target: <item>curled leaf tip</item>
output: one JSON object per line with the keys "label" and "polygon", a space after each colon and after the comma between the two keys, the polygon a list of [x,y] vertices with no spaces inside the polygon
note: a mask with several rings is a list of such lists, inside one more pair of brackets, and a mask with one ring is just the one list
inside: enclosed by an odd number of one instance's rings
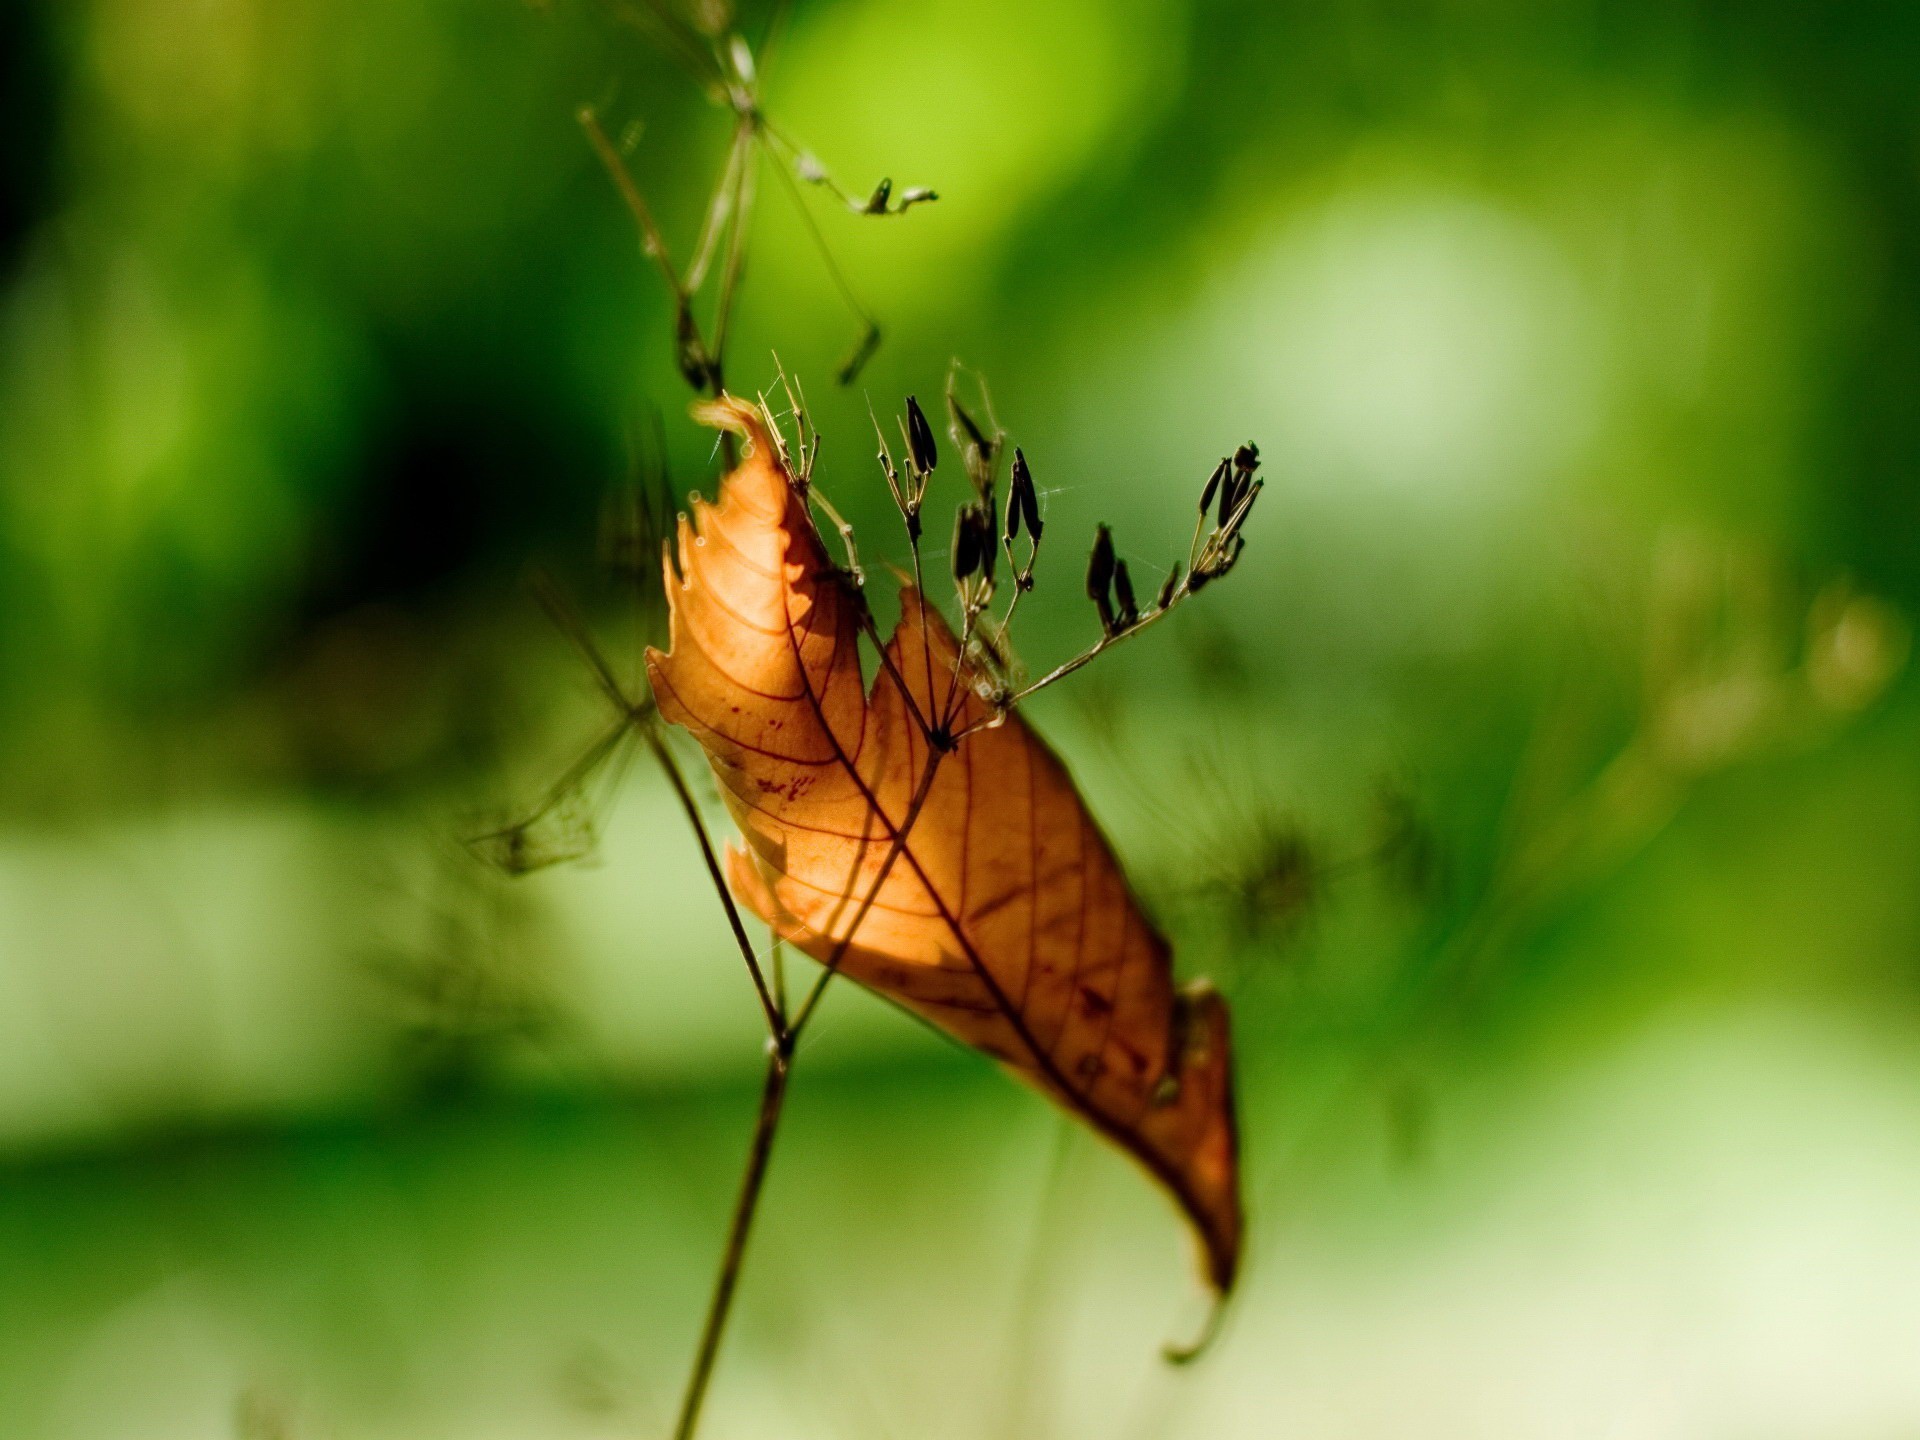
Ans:
{"label": "curled leaf tip", "polygon": [[1198,1360],[1212,1345],[1220,1332],[1228,1300],[1226,1293],[1216,1293],[1211,1300],[1209,1312],[1199,1335],[1191,1342],[1183,1343],[1168,1341],[1162,1348],[1162,1358],[1170,1365],[1184,1367]]}
{"label": "curled leaf tip", "polygon": [[771,435],[771,426],[763,406],[731,394],[723,394],[715,398],[696,401],[691,407],[692,418],[703,425],[743,436],[748,441],[749,453],[769,454],[774,452]]}

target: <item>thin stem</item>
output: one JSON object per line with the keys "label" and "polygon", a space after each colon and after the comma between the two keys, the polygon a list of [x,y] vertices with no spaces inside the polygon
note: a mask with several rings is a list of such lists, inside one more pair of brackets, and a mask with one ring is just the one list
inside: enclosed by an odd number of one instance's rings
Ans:
{"label": "thin stem", "polygon": [[787,1046],[792,1033],[766,980],[751,941],[747,935],[738,909],[720,867],[696,803],[678,765],[655,728],[649,725],[644,731],[649,747],[667,775],[694,832],[714,887],[721,899],[732,931],[753,982],[768,1023],[772,1042],[777,1046]]}
{"label": "thin stem", "polygon": [[1187,554],[1186,569],[1190,575],[1196,561],[1201,538],[1207,517],[1207,512],[1204,508],[1199,511]]}
{"label": "thin stem", "polygon": [[964,702],[962,672],[967,669],[966,653],[981,609],[970,604],[965,607],[962,631],[958,641],[957,652],[946,696],[941,705],[940,729],[948,733]]}
{"label": "thin stem", "polygon": [[677,15],[659,0],[641,0],[640,4],[625,3],[621,0],[614,0],[608,7],[615,16],[660,42],[687,71],[717,100],[724,100],[726,93],[726,73],[711,54],[703,48],[699,36]]}
{"label": "thin stem", "polygon": [[[749,141],[736,176],[732,216],[726,257],[718,292],[711,350],[713,384],[716,395],[724,388],[721,371],[733,309],[745,261],[745,242],[750,228],[755,198],[757,147]],[[743,116],[743,125],[751,126],[755,121]]]}
{"label": "thin stem", "polygon": [[827,986],[835,976],[855,934],[874,903],[892,868],[905,850],[908,838],[924,806],[944,752],[930,747],[928,760],[900,825],[894,829],[887,854],[848,926],[846,933],[836,944],[824,965],[822,973],[793,1017],[786,1032],[796,1046],[801,1032],[815,1010]]}
{"label": "thin stem", "polygon": [[860,620],[864,634],[874,646],[883,667],[892,679],[923,739],[931,743],[931,728],[901,674],[888,646],[879,634],[872,616],[863,605]]}
{"label": "thin stem", "polygon": [[[817,251],[833,285],[862,328],[860,337],[840,368],[838,377],[843,385],[852,383],[879,342],[881,326],[861,302],[834,256],[823,231],[809,208],[796,180],[776,155],[774,168]],[[789,149],[789,161],[799,152],[782,134],[763,120],[762,131],[770,140]]]}
{"label": "thin stem", "polygon": [[856,587],[864,587],[864,573],[859,563],[853,527],[832,504],[823,491],[816,485],[809,483],[806,491],[808,500],[821,509],[840,536],[847,560],[847,567]]}
{"label": "thin stem", "polygon": [[579,615],[545,570],[537,570],[530,578],[529,584],[534,597],[550,621],[569,643],[587,667],[597,686],[623,721],[632,721],[651,706],[650,700],[637,704],[629,699],[607,660]]}
{"label": "thin stem", "polygon": [[998,723],[1006,713],[1035,693],[1075,672],[1112,647],[1144,630],[1172,611],[1178,603],[1191,593],[1184,580],[1165,606],[1152,610],[1132,625],[1105,635],[1093,645],[1035,681],[1007,696],[995,709],[995,713],[957,732],[954,737],[956,741]]}
{"label": "thin stem", "polygon": [[920,540],[910,529],[909,534],[914,591],[919,611],[921,634],[921,646],[925,663],[927,695],[929,708],[933,705],[934,687],[930,639],[927,618],[927,599],[924,588]]}
{"label": "thin stem", "polygon": [[722,172],[709,205],[703,227],[685,277],[685,286],[689,292],[698,291],[703,283],[727,221],[733,213],[737,171],[752,134],[752,122],[744,118],[737,122]]}
{"label": "thin stem", "polygon": [[621,156],[590,106],[579,110],[579,121],[632,216],[640,233],[643,253],[653,260],[674,296],[684,301],[687,292],[671,262],[663,233]]}
{"label": "thin stem", "polygon": [[1045,1433],[1044,1417],[1036,1413],[1040,1408],[1037,1380],[1042,1372],[1041,1361],[1052,1336],[1041,1310],[1050,1289],[1051,1272],[1060,1264],[1062,1248],[1056,1241],[1068,1220],[1064,1201],[1068,1190],[1065,1183],[1075,1130],[1064,1113],[1058,1116],[1040,1194],[1032,1209],[1034,1218],[1012,1308],[1013,1318],[1003,1365],[1002,1436]]}
{"label": "thin stem", "polygon": [[673,1440],[692,1440],[723,1337],[761,1195],[786,1096],[793,1052],[789,1041],[771,1040],[758,1115],[724,1250],[675,1428]]}
{"label": "thin stem", "polygon": [[477,845],[490,841],[509,840],[516,835],[523,835],[579,790],[600,766],[615,754],[630,734],[629,721],[623,715],[569,765],[556,780],[549,784],[536,805],[508,824],[472,837],[467,843]]}

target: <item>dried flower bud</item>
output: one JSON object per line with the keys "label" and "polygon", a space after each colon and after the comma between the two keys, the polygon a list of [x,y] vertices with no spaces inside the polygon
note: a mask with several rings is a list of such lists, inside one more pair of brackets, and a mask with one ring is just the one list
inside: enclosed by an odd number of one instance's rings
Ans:
{"label": "dried flower bud", "polygon": [[1216,517],[1216,525],[1223,528],[1227,525],[1237,502],[1241,478],[1239,472],[1230,470],[1223,478],[1219,493]]}
{"label": "dried flower bud", "polygon": [[1260,462],[1258,446],[1251,441],[1237,448],[1233,460],[1235,469],[1249,475],[1255,470],[1259,468]]}
{"label": "dried flower bud", "polygon": [[[953,577],[960,587],[963,603],[970,605],[983,604],[992,591],[998,552],[991,511],[977,503],[968,503],[957,509],[951,555]],[[971,586],[966,583],[974,576],[980,577]]]}
{"label": "dried flower bud", "polygon": [[910,462],[915,470],[923,475],[930,473],[937,467],[938,456],[932,432],[924,413],[915,397],[909,396],[907,400],[907,424]]}
{"label": "dried flower bud", "polygon": [[1037,543],[1042,533],[1042,521],[1039,513],[1036,488],[1028,465],[1021,450],[1016,447],[1012,471],[1013,498],[1017,498],[1028,531]]}
{"label": "dried flower bud", "polygon": [[1115,568],[1115,556],[1110,528],[1103,523],[1098,527],[1090,558],[1086,581],[1086,591],[1098,608],[1104,632],[1111,634],[1114,629],[1114,615],[1110,595]]}
{"label": "dried flower bud", "polygon": [[1010,546],[1019,535],[1022,516],[1022,507],[1020,503],[1020,486],[1019,473],[1016,469],[1005,506],[1003,532],[1005,543]]}
{"label": "dried flower bud", "polygon": [[976,532],[970,518],[970,507],[961,507],[956,513],[950,558],[952,573],[956,583],[965,582],[980,566],[980,555]]}
{"label": "dried flower bud", "polygon": [[1264,485],[1264,480],[1242,478],[1242,482],[1237,491],[1234,508],[1224,523],[1226,533],[1237,536],[1240,527],[1250,513],[1254,501]]}
{"label": "dried flower bud", "polygon": [[1096,537],[1091,553],[1086,583],[1089,596],[1097,599],[1106,595],[1110,589],[1115,561],[1115,556],[1110,528],[1103,523],[1097,526]]}
{"label": "dried flower bud", "polygon": [[1204,485],[1198,508],[1203,517],[1211,506],[1224,480],[1229,476],[1231,464],[1230,460],[1223,457],[1211,473]]}
{"label": "dried flower bud", "polygon": [[1177,560],[1163,583],[1158,594],[1155,609],[1164,610],[1171,604],[1177,591],[1180,578],[1180,566]]}
{"label": "dried flower bud", "polygon": [[676,360],[683,378],[696,390],[706,389],[711,371],[711,360],[701,339],[689,305],[683,299],[678,306],[676,317]]}
{"label": "dried flower bud", "polygon": [[863,213],[877,215],[886,213],[892,187],[890,178],[883,178],[878,184],[863,208]]}
{"label": "dried flower bud", "polygon": [[987,437],[972,417],[960,404],[952,392],[951,383],[947,395],[950,423],[950,433],[957,445],[972,444],[984,454],[991,453],[995,447],[995,442]]}
{"label": "dried flower bud", "polygon": [[1140,616],[1127,565],[1124,560],[1117,560],[1114,572],[1114,587],[1118,603],[1117,622],[1118,628],[1127,629],[1139,621]]}
{"label": "dried flower bud", "polygon": [[989,586],[993,584],[999,550],[994,540],[991,502],[977,508],[968,507],[972,512],[971,523],[975,530],[975,542],[981,556],[980,569]]}

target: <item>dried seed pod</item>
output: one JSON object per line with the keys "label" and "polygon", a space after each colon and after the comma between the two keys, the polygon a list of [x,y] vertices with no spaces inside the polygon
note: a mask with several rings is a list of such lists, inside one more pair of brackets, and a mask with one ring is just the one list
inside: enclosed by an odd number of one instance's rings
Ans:
{"label": "dried seed pod", "polygon": [[1240,528],[1249,514],[1255,499],[1263,487],[1264,481],[1257,479],[1251,479],[1242,484],[1236,499],[1236,505],[1225,523],[1225,532],[1237,537]]}
{"label": "dried seed pod", "polygon": [[1172,602],[1177,591],[1180,578],[1180,565],[1177,560],[1161,586],[1156,602],[1156,610],[1165,610]]}
{"label": "dried seed pod", "polygon": [[1251,441],[1237,448],[1233,459],[1235,468],[1249,475],[1260,467],[1259,447]]}
{"label": "dried seed pod", "polygon": [[1204,485],[1198,508],[1203,516],[1208,512],[1223,482],[1230,475],[1231,461],[1224,456],[1211,473]]}
{"label": "dried seed pod", "polygon": [[1016,447],[1012,473],[1012,485],[1028,530],[1037,543],[1042,533],[1042,524],[1037,501],[1037,491],[1028,465],[1021,450]]}
{"label": "dried seed pod", "polygon": [[1097,529],[1095,542],[1091,552],[1086,580],[1087,593],[1094,601],[1099,612],[1104,632],[1112,634],[1115,627],[1115,618],[1110,594],[1115,568],[1115,554],[1109,527],[1101,523]]}
{"label": "dried seed pod", "polygon": [[932,432],[924,413],[915,397],[909,396],[907,400],[907,425],[910,463],[922,476],[931,473],[937,466],[938,456]]}
{"label": "dried seed pod", "polygon": [[961,507],[956,513],[950,557],[952,573],[956,583],[963,583],[980,567],[980,549],[975,529],[971,522],[970,507]]}
{"label": "dried seed pod", "polygon": [[1018,468],[1016,469],[1005,506],[1003,530],[1003,536],[1006,544],[1010,547],[1020,532],[1023,508],[1020,502],[1020,484]]}
{"label": "dried seed pod", "polygon": [[892,186],[890,178],[883,178],[878,184],[863,209],[866,214],[885,214],[891,194]]}
{"label": "dried seed pod", "polygon": [[983,454],[989,454],[996,448],[995,442],[986,435],[972,417],[960,404],[949,387],[947,398],[950,421],[950,432],[957,445],[969,443],[979,448]]}
{"label": "dried seed pod", "polygon": [[676,361],[683,378],[696,390],[705,390],[712,372],[712,362],[700,337],[697,324],[688,304],[683,300],[678,303],[676,315]]}
{"label": "dried seed pod", "polygon": [[990,501],[977,508],[969,507],[972,511],[971,523],[975,531],[975,542],[980,554],[980,571],[991,588],[999,552],[993,532],[993,513]]}
{"label": "dried seed pod", "polygon": [[1227,525],[1236,503],[1241,477],[1239,472],[1229,468],[1223,476],[1219,489],[1216,525],[1222,527]]}
{"label": "dried seed pod", "polygon": [[1106,596],[1110,590],[1115,560],[1115,555],[1110,528],[1102,522],[1097,528],[1095,541],[1091,551],[1086,583],[1089,596],[1098,599]]}
{"label": "dried seed pod", "polygon": [[1129,628],[1139,620],[1140,615],[1127,564],[1123,559],[1116,562],[1114,574],[1114,588],[1117,601],[1117,624],[1121,629]]}

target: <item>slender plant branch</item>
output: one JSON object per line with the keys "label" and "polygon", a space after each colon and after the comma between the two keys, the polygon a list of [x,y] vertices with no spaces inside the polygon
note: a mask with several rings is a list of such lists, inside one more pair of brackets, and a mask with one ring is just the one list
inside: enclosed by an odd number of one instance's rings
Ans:
{"label": "slender plant branch", "polygon": [[676,300],[684,300],[686,292],[679,275],[672,263],[663,233],[626,164],[592,108],[584,105],[578,112],[579,122],[640,231],[642,251],[655,264]]}
{"label": "slender plant branch", "polygon": [[1016,707],[1034,694],[1082,668],[1122,641],[1146,629],[1172,610],[1177,602],[1191,593],[1183,583],[1167,605],[1149,612],[1133,624],[1105,635],[1085,650],[1034,681],[1001,698],[992,708],[988,716],[958,731],[953,738],[958,741],[979,731],[997,726]]}
{"label": "slender plant branch", "polygon": [[675,1440],[693,1440],[728,1320],[783,1111],[791,1072],[792,1038],[769,1039],[767,1064],[756,1122],[731,1219],[721,1265],[710,1300],[674,1430]]}
{"label": "slender plant branch", "polygon": [[[832,285],[860,323],[861,334],[838,374],[848,384],[878,346],[881,327],[855,294],[801,193],[796,177],[824,186],[857,213],[887,216],[934,197],[929,190],[906,190],[890,210],[891,183],[885,181],[864,204],[840,188],[808,155],[769,125],[759,108],[754,62],[739,34],[702,36],[660,0],[609,0],[615,15],[658,39],[736,119],[728,152],[684,275],[673,263],[664,232],[619,150],[590,106],[581,108],[578,121],[636,225],[642,252],[660,273],[674,306],[678,367],[692,388],[717,398],[725,392],[724,356],[744,266],[761,151],[771,141],[786,153],[773,164],[828,272]],[[652,700],[632,701],[585,629],[547,582],[536,587],[544,608],[586,661],[597,685],[618,713],[619,723],[565,779],[589,772],[636,729],[664,771],[692,830],[768,1024],[767,1064],[759,1110],[726,1241],[673,1434],[677,1440],[692,1440],[727,1325],[782,1115],[798,1038],[907,841],[950,743],[941,745],[878,635],[864,602],[856,593],[862,628],[876,648],[930,754],[902,825],[893,827],[889,852],[829,962],[789,1023],[784,954],[776,934],[768,983],[686,779],[661,735]],[[704,335],[693,305],[718,259],[721,272],[709,330]],[[850,528],[821,494],[814,497],[842,534],[855,580],[860,574]],[[780,0],[766,39],[770,48],[787,15]],[[722,439],[727,467],[738,464],[735,438]],[[916,577],[921,567],[917,533],[912,542]],[[802,436],[804,471],[811,475],[811,455]]]}
{"label": "slender plant branch", "polygon": [[924,807],[944,752],[930,748],[929,757],[900,826],[894,828],[888,851],[872,884],[868,887],[844,936],[836,944],[818,978],[790,1023],[789,1032],[797,1044],[800,1033],[815,1010],[827,986],[837,973],[854,936],[874,903],[892,868],[906,848],[908,838]]}
{"label": "slender plant branch", "polygon": [[716,253],[726,222],[734,212],[734,192],[737,182],[737,173],[751,142],[752,128],[749,122],[744,119],[737,122],[721,175],[716,185],[696,248],[685,277],[686,289],[696,292],[703,284],[709,267]]}
{"label": "slender plant branch", "polygon": [[779,1046],[786,1045],[790,1032],[780,1004],[767,981],[715,854],[710,837],[699,814],[697,804],[677,763],[653,724],[644,726],[646,743],[665,772],[695,835],[710,877],[724,907],[730,927],[747,967],[767,1020],[772,1041]]}

